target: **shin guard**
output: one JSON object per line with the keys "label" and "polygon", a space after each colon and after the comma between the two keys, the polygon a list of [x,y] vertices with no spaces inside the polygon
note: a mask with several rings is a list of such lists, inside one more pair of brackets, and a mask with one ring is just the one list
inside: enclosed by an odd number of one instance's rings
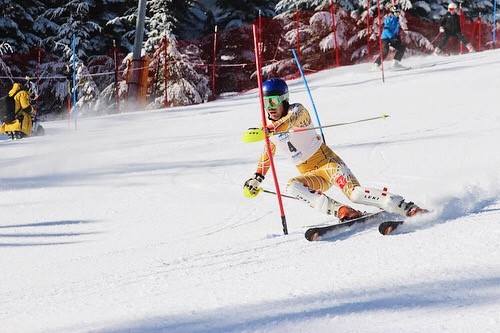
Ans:
{"label": "shin guard", "polygon": [[287,194],[292,196],[306,203],[311,207],[324,213],[330,215],[336,215],[339,208],[342,204],[330,198],[319,191],[311,190],[299,182],[295,181],[287,185],[286,190]]}

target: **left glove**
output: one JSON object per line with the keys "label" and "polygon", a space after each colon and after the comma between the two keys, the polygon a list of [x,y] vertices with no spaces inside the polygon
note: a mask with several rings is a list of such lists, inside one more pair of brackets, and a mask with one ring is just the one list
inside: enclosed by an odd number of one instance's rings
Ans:
{"label": "left glove", "polygon": [[257,196],[262,190],[263,189],[259,187],[261,183],[265,178],[264,175],[263,175],[259,173],[255,173],[255,175],[244,183],[243,192],[244,196],[248,198],[253,198]]}
{"label": "left glove", "polygon": [[440,27],[439,30],[440,33],[444,33],[445,29],[444,31],[444,27]]}

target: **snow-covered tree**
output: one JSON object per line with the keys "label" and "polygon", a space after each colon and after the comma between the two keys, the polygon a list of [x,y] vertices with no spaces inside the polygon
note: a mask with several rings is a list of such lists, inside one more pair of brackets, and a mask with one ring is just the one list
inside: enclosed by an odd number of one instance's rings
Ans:
{"label": "snow-covered tree", "polygon": [[[167,42],[167,77],[165,78],[164,68],[165,65],[164,60],[165,44],[161,43],[154,54],[150,67],[158,70],[156,77],[157,78],[154,102],[147,107],[152,108],[158,108],[163,107],[166,103],[170,106],[178,106],[196,104],[206,102],[212,94],[210,90],[208,77],[200,73],[196,70],[195,66],[202,63],[196,46],[191,45],[189,53],[180,51],[176,39],[171,37]],[[166,102],[165,99],[165,87],[167,90]]]}
{"label": "snow-covered tree", "polygon": [[[395,5],[399,7],[402,11],[400,18],[401,29],[399,35],[402,41],[407,47],[406,54],[415,53],[421,53],[433,48],[430,42],[425,36],[418,32],[413,30],[412,26],[407,24],[407,20],[405,17],[405,11],[412,9],[412,4],[410,0],[399,0],[395,1],[387,0],[381,1],[381,7],[379,11],[377,0],[367,0],[355,11],[353,11],[351,16],[357,21],[357,33],[350,38],[348,44],[356,47],[352,55],[352,60],[359,60],[364,59],[368,55],[375,57],[378,53],[379,48],[378,44],[380,28],[379,23],[383,23],[386,16],[390,11],[390,8]],[[379,19],[379,12],[381,16]],[[373,59],[367,59],[370,61]]]}
{"label": "snow-covered tree", "polygon": [[244,1],[224,0],[217,0],[216,3],[220,13],[216,17],[217,25],[221,28],[228,28],[237,27],[255,21],[259,16],[259,11],[263,17],[271,17],[275,15],[275,10],[276,0],[248,0]]}
{"label": "snow-covered tree", "polygon": [[[153,54],[152,60],[150,64],[150,72],[156,72],[156,68],[163,68],[164,64],[164,44],[165,36],[168,41],[167,52],[167,67],[168,71],[167,78],[164,77],[164,72],[160,70],[156,78],[158,85],[157,94],[154,106],[159,107],[164,103],[164,98],[165,85],[167,88],[167,99],[170,105],[185,105],[201,103],[211,94],[208,85],[208,78],[197,72],[195,65],[189,61],[189,57],[178,47],[177,38],[174,32],[177,28],[180,21],[175,18],[190,7],[177,6],[180,0],[149,0],[147,13],[150,15],[147,20],[146,38],[145,47],[146,51]],[[173,10],[175,7],[178,11]]]}
{"label": "snow-covered tree", "polygon": [[[331,0],[280,0],[276,6],[276,11],[281,14],[287,12],[299,9],[300,10],[324,10],[331,5]],[[337,0],[333,2],[339,7],[349,11],[357,8],[357,4],[362,2],[357,0]]]}
{"label": "snow-covered tree", "polygon": [[0,11],[1,15],[0,20],[0,40],[10,45],[14,53],[21,53],[26,52],[31,48],[40,45],[40,39],[36,34],[33,28],[34,22],[39,13],[44,12],[44,7],[42,2],[37,0],[21,0],[17,1],[5,0],[0,0]]}
{"label": "snow-covered tree", "polygon": [[349,11],[354,8],[353,2],[345,0],[341,2],[349,9],[342,8],[338,3],[333,9],[335,26],[332,25],[332,5],[330,1],[309,1],[301,0],[297,1],[281,0],[275,7],[280,14],[275,19],[283,21],[283,39],[281,51],[282,56],[280,60],[263,67],[265,75],[282,76],[291,73],[296,73],[297,69],[291,51],[292,47],[298,53],[302,66],[306,69],[316,69],[323,68],[326,64],[335,65],[335,47],[344,50],[338,54],[344,58],[350,32],[353,27],[353,23],[349,16]]}
{"label": "snow-covered tree", "polygon": [[92,37],[97,34],[102,30],[98,23],[90,19],[90,12],[95,6],[95,0],[72,0],[68,1],[58,0],[53,0],[50,8],[47,9],[43,16],[46,20],[52,23],[46,27],[51,34],[44,39],[44,44],[50,46],[55,53],[61,55],[65,60],[69,60],[72,55],[71,50],[63,46],[67,45],[71,45],[74,34],[78,41],[77,47],[78,57],[84,61],[91,55],[99,51],[98,47],[92,43]]}
{"label": "snow-covered tree", "polygon": [[137,0],[103,0],[102,2],[100,14],[98,17],[101,27],[103,28],[102,33],[103,37],[108,49],[114,44],[111,43],[115,40],[115,44],[118,48],[126,53],[132,51],[135,33],[135,29],[137,14],[137,8],[138,4]]}
{"label": "snow-covered tree", "polygon": [[[10,69],[8,65],[3,61],[1,57],[0,58],[0,73],[4,73],[2,74],[9,76],[7,77],[12,77],[12,74]],[[7,43],[3,42],[1,43],[0,44],[0,56],[1,56],[8,53],[12,53],[12,49],[10,45]]]}

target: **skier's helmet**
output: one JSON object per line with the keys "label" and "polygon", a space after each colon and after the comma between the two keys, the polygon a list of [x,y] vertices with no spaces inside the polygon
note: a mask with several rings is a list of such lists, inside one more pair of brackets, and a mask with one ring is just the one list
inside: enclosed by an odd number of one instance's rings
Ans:
{"label": "skier's helmet", "polygon": [[456,11],[457,7],[457,5],[455,3],[451,2],[450,4],[449,2],[448,9],[450,11]]}
{"label": "skier's helmet", "polygon": [[[288,94],[288,87],[285,81],[279,78],[271,78],[263,82],[263,85],[262,85],[264,96],[270,96],[277,95],[282,96],[280,95]],[[287,95],[287,99],[288,101],[288,97]]]}
{"label": "skier's helmet", "polygon": [[393,12],[395,14],[399,14],[400,12],[400,8],[396,6],[392,6],[391,8],[391,12]]}
{"label": "skier's helmet", "polygon": [[288,87],[285,81],[279,78],[272,78],[265,81],[262,85],[264,97],[264,101],[266,109],[274,109],[278,108],[282,101],[288,103],[289,98]]}

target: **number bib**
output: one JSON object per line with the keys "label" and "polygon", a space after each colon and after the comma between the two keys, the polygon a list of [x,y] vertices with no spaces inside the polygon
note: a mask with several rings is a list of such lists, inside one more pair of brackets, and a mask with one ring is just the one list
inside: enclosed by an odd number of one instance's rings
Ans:
{"label": "number bib", "polygon": [[[271,136],[270,139],[278,148],[285,155],[292,160],[295,165],[301,164],[307,160],[320,148],[322,141],[320,137],[315,130],[307,130],[305,131],[295,132],[279,134],[280,135]],[[305,128],[313,128],[312,124],[310,124]]]}

